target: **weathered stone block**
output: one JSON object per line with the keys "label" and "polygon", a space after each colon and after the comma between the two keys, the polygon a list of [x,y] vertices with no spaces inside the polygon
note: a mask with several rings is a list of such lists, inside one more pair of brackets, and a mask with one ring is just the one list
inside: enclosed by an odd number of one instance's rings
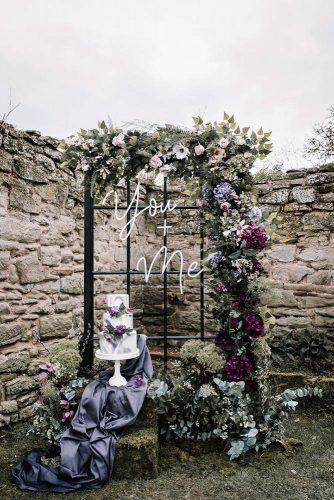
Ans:
{"label": "weathered stone block", "polygon": [[11,401],[3,401],[0,406],[0,413],[6,414],[16,413],[14,412],[18,411],[18,405],[17,401],[13,400]]}
{"label": "weathered stone block", "polygon": [[301,203],[310,203],[314,201],[315,199],[315,190],[312,188],[306,188],[298,186],[292,188],[292,198],[298,202]]}
{"label": "weathered stone block", "polygon": [[41,211],[41,201],[40,197],[33,192],[32,188],[22,181],[18,182],[18,180],[12,185],[10,193],[10,207],[25,212],[35,214],[39,214]]}
{"label": "weathered stone block", "polygon": [[14,165],[14,160],[12,155],[3,149],[1,149],[0,152],[0,170],[3,171],[7,172],[11,172]]}
{"label": "weathered stone block", "polygon": [[42,200],[46,201],[47,203],[52,204],[59,206],[64,206],[66,200],[68,196],[68,187],[65,183],[61,182],[57,183],[51,183],[44,185],[40,185],[38,188],[38,194],[41,196]]}
{"label": "weathered stone block", "polygon": [[27,326],[19,322],[13,323],[8,323],[1,326],[0,331],[0,346],[7,345],[15,342],[21,339],[24,334],[25,334],[27,330]]}
{"label": "weathered stone block", "polygon": [[72,327],[72,314],[60,314],[58,315],[41,317],[39,321],[40,327],[40,334],[41,338],[64,337],[68,335],[70,330]]}
{"label": "weathered stone block", "polygon": [[60,246],[56,245],[51,245],[53,246],[42,246],[40,251],[41,255],[41,260],[42,264],[50,266],[58,266],[60,263],[61,259]]}
{"label": "weathered stone block", "polygon": [[308,213],[304,215],[302,219],[304,230],[323,230],[334,229],[334,214],[327,212],[311,212],[313,213]]}
{"label": "weathered stone block", "polygon": [[276,320],[276,324],[280,326],[288,326],[293,328],[296,327],[300,327],[309,325],[310,321],[310,317],[300,317],[296,316],[292,315],[294,316],[281,317]]}
{"label": "weathered stone block", "polygon": [[15,169],[20,177],[25,180],[44,184],[48,183],[48,174],[44,167],[45,166],[40,165],[35,162],[21,156],[15,156],[14,161],[15,159]]}
{"label": "weathered stone block", "polygon": [[291,290],[276,289],[272,289],[267,292],[261,296],[261,303],[270,307],[275,307],[288,306],[290,307],[298,305],[298,301]]}
{"label": "weathered stone block", "polygon": [[21,409],[19,413],[20,419],[20,420],[24,420],[29,419],[34,415],[36,411],[33,405],[29,406],[28,406]]}
{"label": "weathered stone block", "polygon": [[3,240],[4,239],[17,241],[23,243],[31,243],[39,240],[41,234],[41,230],[39,226],[21,218],[17,217],[5,217],[0,219],[0,234]]}
{"label": "weathered stone block", "polygon": [[13,398],[25,394],[38,387],[38,381],[34,378],[23,375],[16,378],[5,383],[6,394],[8,398]]}
{"label": "weathered stone block", "polygon": [[82,275],[74,274],[75,275],[67,276],[61,279],[61,286],[60,288],[61,292],[75,295],[80,294],[83,292],[83,279]]}
{"label": "weathered stone block", "polygon": [[29,353],[26,351],[22,351],[4,355],[0,355],[0,373],[9,373],[22,372],[26,370],[29,364]]}
{"label": "weathered stone block", "polygon": [[274,260],[277,260],[283,262],[292,262],[294,259],[296,251],[296,246],[287,244],[285,245],[273,245],[268,252],[266,252],[269,257]]}
{"label": "weathered stone block", "polygon": [[334,271],[328,270],[318,270],[320,271],[316,271],[313,275],[309,275],[307,278],[307,282],[315,284],[324,285],[333,285],[334,283]]}
{"label": "weathered stone block", "polygon": [[321,172],[322,173],[318,173],[312,174],[307,176],[306,179],[307,184],[312,185],[320,184],[333,183],[334,181],[334,175],[333,173],[329,173]]}
{"label": "weathered stone block", "polygon": [[289,189],[277,189],[279,190],[275,190],[268,194],[261,197],[260,202],[262,203],[279,204],[283,204],[288,202],[289,194]]}
{"label": "weathered stone block", "polygon": [[9,191],[7,187],[2,185],[1,187],[0,185],[0,216],[4,216],[7,214],[9,201]]}
{"label": "weathered stone block", "polygon": [[299,282],[306,276],[314,273],[314,270],[308,267],[295,264],[280,265],[282,266],[277,265],[273,266],[272,273],[272,277],[276,280],[280,282]]}
{"label": "weathered stone block", "polygon": [[38,259],[37,254],[34,253],[27,256],[18,259],[16,263],[16,267],[19,278],[21,284],[36,283],[43,281],[45,278],[43,267]]}

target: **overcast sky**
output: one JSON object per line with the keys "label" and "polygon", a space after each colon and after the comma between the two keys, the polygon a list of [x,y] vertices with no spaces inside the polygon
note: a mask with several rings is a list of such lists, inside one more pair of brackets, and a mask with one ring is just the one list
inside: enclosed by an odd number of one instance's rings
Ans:
{"label": "overcast sky", "polygon": [[21,103],[8,120],[22,129],[35,129],[52,136],[65,137],[81,128],[93,128],[99,119],[109,116],[118,124],[137,119],[155,123],[191,124],[191,116],[200,114],[207,120],[221,119],[224,110],[235,115],[241,125],[271,129],[277,154],[283,148],[300,147],[311,130],[312,124],[323,119],[329,106],[333,104],[334,42],[334,0],[146,0],[0,0],[0,111],[2,115],[8,108],[8,96],[11,88],[13,104]]}

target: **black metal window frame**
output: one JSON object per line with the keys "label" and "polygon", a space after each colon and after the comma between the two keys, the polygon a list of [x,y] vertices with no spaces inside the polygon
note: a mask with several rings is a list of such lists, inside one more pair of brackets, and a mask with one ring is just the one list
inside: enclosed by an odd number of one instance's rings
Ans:
{"label": "black metal window frame", "polygon": [[[94,271],[94,213],[98,210],[114,210],[116,205],[94,205],[94,197],[90,189],[86,189],[84,200],[84,332],[81,344],[82,363],[84,368],[93,366],[94,351],[94,277],[104,275],[126,275],[126,283],[127,293],[131,299],[131,276],[138,275],[145,275],[144,271],[131,270],[131,238],[129,234],[126,239],[126,270],[120,271]],[[200,226],[200,269],[203,271],[199,274],[200,284],[200,335],[181,336],[175,335],[168,335],[168,275],[175,275],[181,272],[165,269],[163,273],[159,271],[151,271],[152,275],[163,275],[163,335],[147,337],[149,341],[162,341],[164,365],[166,368],[168,360],[168,340],[187,340],[191,339],[210,340],[216,338],[211,335],[205,336],[205,330],[204,277],[203,264],[204,250],[204,230],[202,220]],[[131,192],[130,179],[127,179],[126,188],[126,205],[116,206],[121,210],[127,210],[127,224],[130,220],[131,204]],[[164,177],[163,190],[163,208],[166,209],[168,198],[168,184],[167,177]],[[201,207],[194,205],[176,205],[175,210],[199,210],[201,215]],[[168,249],[168,233],[164,230],[163,245]],[[164,224],[167,224],[167,210],[163,210]],[[146,207],[138,206],[139,211]],[[184,270],[183,275],[188,273]]]}

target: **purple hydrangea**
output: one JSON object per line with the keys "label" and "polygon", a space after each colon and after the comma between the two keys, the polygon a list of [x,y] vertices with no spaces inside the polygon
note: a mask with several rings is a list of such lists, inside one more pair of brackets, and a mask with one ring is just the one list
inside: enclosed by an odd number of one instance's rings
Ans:
{"label": "purple hydrangea", "polygon": [[232,199],[233,199],[236,194],[234,189],[233,188],[230,183],[229,183],[225,181],[216,186],[213,191],[213,193],[217,201],[221,203],[226,202]]}
{"label": "purple hydrangea", "polygon": [[208,261],[212,267],[216,267],[223,258],[223,255],[221,251],[219,251],[209,254],[208,259]]}
{"label": "purple hydrangea", "polygon": [[208,184],[204,184],[202,188],[202,196],[204,200],[208,201],[210,198],[212,193],[212,189],[211,188]]}

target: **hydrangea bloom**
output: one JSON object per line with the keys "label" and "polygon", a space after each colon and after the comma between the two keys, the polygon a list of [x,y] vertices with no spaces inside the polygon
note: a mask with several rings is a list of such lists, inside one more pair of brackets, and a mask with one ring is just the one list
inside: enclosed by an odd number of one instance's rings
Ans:
{"label": "hydrangea bloom", "polygon": [[208,201],[210,199],[212,192],[212,191],[208,184],[204,184],[202,188],[202,195],[204,200]]}
{"label": "hydrangea bloom", "polygon": [[212,267],[216,267],[221,261],[223,259],[223,255],[221,251],[219,251],[209,254],[208,259],[208,261]]}
{"label": "hydrangea bloom", "polygon": [[217,201],[221,203],[221,202],[225,202],[230,200],[233,199],[236,194],[234,189],[233,188],[230,183],[226,182],[223,182],[219,184],[214,188],[213,193]]}
{"label": "hydrangea bloom", "polygon": [[267,236],[263,230],[256,225],[253,221],[241,234],[241,240],[245,242],[247,248],[259,250],[263,250],[266,244]]}
{"label": "hydrangea bloom", "polygon": [[246,331],[250,334],[254,336],[257,336],[263,333],[264,327],[262,318],[257,314],[250,312],[248,312],[244,314],[243,319],[243,326]]}
{"label": "hydrangea bloom", "polygon": [[247,355],[243,355],[239,356],[235,354],[233,354],[225,366],[225,370],[228,378],[231,381],[240,381],[244,379],[245,375],[251,373],[253,370],[253,365],[249,359]]}

